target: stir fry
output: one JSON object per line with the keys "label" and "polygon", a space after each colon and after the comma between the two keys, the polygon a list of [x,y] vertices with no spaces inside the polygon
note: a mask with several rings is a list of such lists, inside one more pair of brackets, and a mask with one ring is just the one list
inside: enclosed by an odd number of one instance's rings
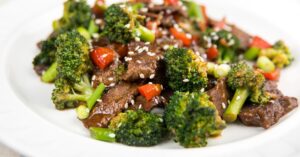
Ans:
{"label": "stir fry", "polygon": [[90,132],[92,138],[102,141],[120,143],[132,146],[153,146],[170,139],[187,148],[194,147],[205,147],[209,137],[220,136],[227,125],[239,121],[246,126],[262,127],[267,129],[278,122],[281,118],[298,106],[297,98],[286,96],[276,87],[280,76],[280,71],[292,64],[293,58],[287,45],[281,40],[273,44],[259,36],[249,34],[224,19],[216,20],[209,17],[206,12],[206,7],[189,0],[166,0],[161,4],[156,4],[148,0],[135,0],[107,5],[104,0],[97,0],[93,6],[89,6],[85,0],[67,0],[64,4],[63,17],[53,21],[53,32],[44,40],[38,43],[40,51],[33,59],[33,68],[40,77],[42,82],[54,84],[51,99],[57,110],[75,109],[78,118]]}

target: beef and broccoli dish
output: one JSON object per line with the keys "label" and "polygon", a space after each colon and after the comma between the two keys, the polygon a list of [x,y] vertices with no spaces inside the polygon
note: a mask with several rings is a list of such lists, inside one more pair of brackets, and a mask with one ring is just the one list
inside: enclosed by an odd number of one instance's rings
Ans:
{"label": "beef and broccoli dish", "polygon": [[282,70],[293,62],[293,57],[287,45],[282,41],[270,43],[261,37],[251,35],[225,20],[216,20],[207,16],[205,6],[188,0],[165,0],[160,4],[156,4],[150,0],[134,0],[108,5],[102,0],[97,0],[93,6],[89,6],[85,0],[67,0],[64,4],[63,16],[53,22],[53,31],[47,38],[37,44],[40,51],[33,59],[34,69],[44,83],[53,83],[54,87],[50,97],[57,110],[76,109],[77,117],[90,132],[92,138],[108,142],[116,142],[132,146],[153,146],[171,138],[185,148],[196,147],[206,147],[208,137],[219,136],[229,123],[240,122],[247,126],[262,127],[266,129],[277,123],[280,119],[298,106],[297,98],[286,96],[276,87]]}

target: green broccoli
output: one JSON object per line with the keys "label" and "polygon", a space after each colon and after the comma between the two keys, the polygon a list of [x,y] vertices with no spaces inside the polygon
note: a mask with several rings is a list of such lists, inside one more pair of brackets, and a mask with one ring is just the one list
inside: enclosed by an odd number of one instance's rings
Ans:
{"label": "green broccoli", "polygon": [[208,46],[211,46],[216,45],[219,53],[218,56],[217,60],[216,60],[218,64],[227,63],[231,63],[236,61],[237,60],[237,56],[236,52],[239,46],[239,39],[234,35],[230,32],[225,30],[222,30],[215,32],[210,29],[209,29],[202,35],[203,41],[203,46],[209,48]]}
{"label": "green broccoli", "polygon": [[93,21],[91,18],[92,16],[91,11],[88,5],[85,0],[75,1],[77,0],[68,0],[64,5],[64,14],[62,18],[53,22],[54,27],[54,31],[48,39],[42,42],[41,52],[34,58],[33,63],[34,66],[44,66],[49,68],[42,76],[42,81],[47,82],[53,82],[57,75],[53,72],[55,68],[54,66],[49,66],[54,63],[56,59],[55,56],[56,50],[57,52],[56,40],[59,35],[65,33],[74,29],[85,30],[89,28],[89,27],[93,25]]}
{"label": "green broccoli", "polygon": [[91,66],[89,55],[89,45],[86,39],[82,36],[76,31],[71,31],[58,36],[56,42],[57,45],[56,62],[55,62],[58,75],[58,77],[55,81],[55,88],[52,94],[52,100],[55,105],[57,109],[62,109],[75,107],[82,103],[86,103],[90,110],[96,101],[100,96],[105,88],[103,84],[101,84],[94,90],[91,85],[88,74]]}
{"label": "green broccoli", "polygon": [[86,0],[69,0],[64,3],[64,9],[63,16],[59,19],[53,22],[53,27],[55,32],[64,32],[69,31],[73,29],[75,29],[79,27],[83,27],[87,29],[88,29],[90,22],[92,19],[92,13],[91,9],[87,3]]}
{"label": "green broccoli", "polygon": [[129,42],[133,39],[138,38],[144,41],[148,41],[150,42],[154,41],[155,37],[154,33],[143,26],[142,26],[140,21],[144,19],[144,17],[139,15],[135,12],[133,10],[131,6],[123,4],[114,4],[107,8],[104,15],[105,26],[103,30],[102,35],[108,38],[110,41],[124,44]]}
{"label": "green broccoli", "polygon": [[270,98],[268,94],[263,90],[264,82],[265,84],[265,79],[263,75],[262,74],[255,71],[248,65],[244,62],[239,62],[233,66],[228,75],[227,82],[228,86],[233,90],[235,90],[235,94],[225,112],[222,117],[228,122],[232,122],[236,120],[238,114],[239,114],[240,110],[248,97],[250,94],[250,101],[254,102],[255,103],[263,104],[269,101]]}
{"label": "green broccoli", "polygon": [[206,70],[206,63],[201,61],[199,57],[195,55],[193,51],[185,48],[169,48],[165,54],[165,60],[167,68],[166,69],[166,75],[168,80],[168,84],[173,90],[186,91],[196,91],[206,87],[208,82],[208,80]]}
{"label": "green broccoli", "polygon": [[161,117],[155,114],[146,112],[142,110],[138,110],[134,111],[132,110],[128,110],[124,113],[120,113],[112,119],[110,123],[109,128],[99,128],[91,127],[90,130],[92,137],[98,140],[112,142],[117,142],[133,146],[152,146],[157,144],[162,141],[166,130],[164,126],[163,121]]}
{"label": "green broccoli", "polygon": [[288,47],[287,47],[283,41],[279,41],[275,43],[272,48],[264,49],[260,51],[259,56],[265,56],[269,58],[275,65],[276,67],[281,68],[285,67],[286,66],[290,65],[293,60],[293,58]]}
{"label": "green broccoli", "polygon": [[33,64],[35,66],[42,65],[46,66],[50,66],[55,60],[55,50],[56,52],[55,42],[56,38],[54,37],[50,37],[46,40],[41,42],[41,52],[37,55],[34,57]]}
{"label": "green broccoli", "polygon": [[209,100],[209,96],[207,94],[203,93],[200,94],[195,92],[194,93],[184,92],[175,92],[173,96],[171,96],[170,100],[165,110],[164,115],[164,120],[166,124],[167,128],[174,136],[175,141],[179,142],[182,146],[187,147],[202,147],[207,145],[207,137],[211,136],[215,136],[219,135],[226,126],[225,122],[221,118],[218,113],[213,103]]}

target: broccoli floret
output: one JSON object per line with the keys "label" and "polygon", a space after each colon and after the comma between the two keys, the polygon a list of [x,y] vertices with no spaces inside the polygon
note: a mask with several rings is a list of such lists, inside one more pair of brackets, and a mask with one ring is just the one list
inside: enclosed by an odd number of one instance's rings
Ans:
{"label": "broccoli floret", "polygon": [[166,71],[166,75],[168,80],[168,84],[173,90],[184,91],[196,91],[206,87],[208,82],[208,80],[206,70],[206,63],[201,61],[199,57],[191,50],[183,48],[169,48],[165,54],[165,60],[167,68]]}
{"label": "broccoli floret", "polygon": [[49,66],[55,61],[55,50],[56,52],[55,42],[56,38],[55,37],[51,37],[41,43],[41,49],[40,53],[36,56],[35,57],[33,61],[33,65],[36,66],[40,65]]}
{"label": "broccoli floret", "polygon": [[283,41],[279,41],[275,43],[272,48],[264,49],[260,51],[259,55],[261,56],[265,56],[269,58],[276,66],[276,67],[281,68],[285,67],[289,65],[290,65],[293,60],[293,58],[288,47],[287,47]]}
{"label": "broccoli floret", "polygon": [[194,93],[184,92],[175,92],[171,98],[165,110],[164,115],[164,120],[166,124],[167,128],[172,134],[174,136],[174,140],[178,142],[185,147],[202,147],[207,145],[207,137],[211,136],[215,136],[219,135],[226,126],[225,122],[221,119],[213,103],[209,100],[209,96],[207,94],[203,93],[200,94],[195,92]]}
{"label": "broccoli floret", "polygon": [[[93,22],[91,19],[92,16],[91,11],[85,0],[75,1],[77,0],[68,0],[64,5],[64,13],[63,17],[58,20],[53,22],[54,30],[54,31],[48,39],[42,42],[41,52],[34,58],[33,63],[34,66],[41,66],[50,67],[55,62],[56,58],[55,59],[55,54],[57,50],[56,40],[59,35],[78,28],[79,26],[81,29],[88,29],[89,25],[89,24]],[[46,69],[45,75],[42,75],[42,81],[47,82],[53,82],[56,76],[51,74],[50,76]],[[49,69],[52,74],[53,69]]]}
{"label": "broccoli floret", "polygon": [[124,4],[114,4],[107,8],[104,15],[105,26],[103,30],[102,35],[108,38],[110,41],[124,44],[129,42],[133,39],[138,38],[142,39],[143,41],[147,41],[152,42],[155,38],[155,34],[151,31],[141,25],[141,21],[144,18],[133,11],[132,6]]}
{"label": "broccoli floret", "polygon": [[230,103],[223,116],[224,119],[229,122],[232,122],[236,120],[238,114],[239,114],[240,110],[248,97],[250,94],[250,101],[254,102],[255,103],[263,104],[269,101],[270,98],[268,94],[263,90],[263,86],[265,82],[265,78],[262,74],[255,71],[248,65],[244,62],[239,62],[233,66],[228,75],[227,82],[228,86],[233,90],[235,91],[234,97],[232,99]]}
{"label": "broccoli floret", "polygon": [[[76,31],[71,31],[60,35],[56,41],[57,42],[56,65],[57,72],[58,77],[55,81],[55,88],[52,94],[52,99],[57,109],[63,109],[73,107],[75,107],[81,103],[79,102],[86,103],[90,110],[97,99],[98,99],[102,92],[95,92],[99,90],[104,91],[104,85],[100,84],[95,91],[91,86],[88,73],[91,68],[91,65],[89,55],[89,46],[87,40]],[[99,95],[94,97],[94,94]]]}
{"label": "broccoli floret", "polygon": [[63,16],[59,19],[53,22],[53,27],[55,32],[65,32],[70,30],[75,29],[79,27],[83,27],[87,29],[92,18],[92,14],[91,9],[87,3],[86,0],[69,0],[64,3],[64,9]]}
{"label": "broccoli floret", "polygon": [[204,47],[209,48],[208,46],[213,46],[213,45],[217,46],[218,52],[219,52],[218,56],[216,60],[218,64],[227,63],[231,63],[237,61],[237,56],[236,52],[239,46],[239,39],[234,35],[230,32],[225,30],[221,30],[216,32],[211,30],[212,29],[209,29],[202,35],[203,41],[202,43]]}
{"label": "broccoli floret", "polygon": [[110,123],[109,128],[90,128],[91,134],[92,137],[98,140],[113,142],[115,141],[121,143],[128,145],[135,146],[152,146],[157,144],[162,141],[166,130],[164,126],[162,118],[156,114],[150,113],[140,110],[135,111],[131,110],[127,110],[127,111],[123,113],[119,113],[116,117],[113,118]]}

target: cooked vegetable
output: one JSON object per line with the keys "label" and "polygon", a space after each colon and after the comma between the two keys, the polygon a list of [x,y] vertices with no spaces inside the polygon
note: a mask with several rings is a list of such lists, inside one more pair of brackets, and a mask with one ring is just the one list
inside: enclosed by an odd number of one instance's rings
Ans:
{"label": "cooked vegetable", "polygon": [[199,57],[191,50],[183,48],[170,48],[165,54],[165,59],[167,68],[166,73],[167,78],[168,80],[168,84],[173,90],[184,91],[197,91],[207,86],[207,82],[208,80],[206,70],[206,63],[201,61]]}
{"label": "cooked vegetable", "polygon": [[263,104],[269,101],[269,97],[265,91],[264,92],[262,87],[263,87],[265,80],[263,75],[259,73],[256,72],[244,62],[239,62],[233,66],[228,75],[227,83],[229,87],[233,90],[235,90],[235,93],[231,101],[224,114],[223,113],[223,118],[228,122],[232,122],[236,120],[237,116],[249,95],[250,95],[250,99],[251,101],[256,103]]}
{"label": "cooked vegetable", "polygon": [[[212,60],[216,59],[217,63],[221,64],[222,63],[229,63],[234,62],[237,60],[237,56],[236,52],[238,48],[239,44],[239,39],[234,35],[230,32],[225,30],[221,30],[216,32],[210,29],[203,33],[202,38],[202,46],[208,49],[207,51],[208,59]],[[214,52],[213,56],[212,54],[211,56],[213,48],[215,52]],[[218,54],[217,58],[215,57],[216,53]],[[217,53],[216,51],[214,48],[217,48]]]}
{"label": "cooked vegetable", "polygon": [[264,56],[260,56],[258,59],[256,65],[257,63],[258,68],[262,69],[264,72],[271,72],[275,70],[275,66],[273,62],[268,58]]}
{"label": "cooked vegetable", "polygon": [[218,112],[213,103],[209,99],[208,95],[203,93],[193,93],[175,92],[171,98],[165,110],[164,114],[164,118],[167,128],[172,134],[174,136],[174,140],[178,142],[185,147],[202,147],[207,145],[207,137],[220,135],[222,131],[225,127],[225,122],[218,116]]}
{"label": "cooked vegetable", "polygon": [[145,100],[150,101],[153,97],[158,96],[160,95],[162,88],[161,90],[161,85],[159,84],[145,84],[147,85],[140,86],[138,89],[141,95],[142,95],[147,99]]}
{"label": "cooked vegetable", "polygon": [[57,76],[57,72],[56,67],[57,69],[57,63],[55,62],[46,70],[48,71],[45,71],[41,78],[42,81],[46,83],[50,83],[55,80],[56,76]]}
{"label": "cooked vegetable", "polygon": [[64,3],[64,9],[63,16],[59,19],[53,22],[53,27],[55,32],[58,32],[63,33],[70,30],[80,27],[86,28],[87,29],[91,20],[92,20],[92,13],[90,8],[86,1],[87,0],[69,0]]}
{"label": "cooked vegetable", "polygon": [[[141,25],[141,21],[145,18],[133,12],[132,9],[128,9],[130,6],[125,7],[125,4],[114,4],[107,8],[105,12],[105,17],[104,19],[106,24],[105,25],[102,35],[106,37],[111,41],[125,44],[136,38],[145,41],[153,42],[155,38],[155,34],[151,31]],[[124,6],[123,8],[120,6]]]}
{"label": "cooked vegetable", "polygon": [[123,113],[119,113],[117,116],[112,119],[110,123],[109,128],[90,128],[91,136],[98,140],[110,142],[114,142],[114,141],[128,145],[135,146],[152,146],[157,144],[163,140],[163,135],[165,134],[165,130],[162,118],[156,114],[150,113],[140,110],[135,111],[131,110],[127,110],[127,111]]}
{"label": "cooked vegetable", "polygon": [[208,48],[206,52],[207,56],[207,57],[209,60],[213,60],[217,58],[219,55],[218,49],[214,46],[213,46],[209,48]]}
{"label": "cooked vegetable", "polygon": [[51,37],[46,40],[41,42],[41,50],[39,54],[34,57],[33,64],[35,66],[43,65],[46,66],[50,66],[55,60],[55,56],[56,48],[55,43],[56,37]]}
{"label": "cooked vegetable", "polygon": [[91,54],[92,59],[93,61],[97,66],[99,68],[103,70],[104,69],[112,63],[114,59],[115,55],[114,51],[112,49],[103,47],[98,47],[100,48],[96,48]]}
{"label": "cooked vegetable", "polygon": [[285,44],[283,41],[279,41],[275,43],[272,48],[265,49],[261,50],[259,55],[261,56],[265,56],[267,57],[275,64],[277,68],[282,68],[286,66],[290,65],[293,59],[293,57],[292,57],[289,49]]}
{"label": "cooked vegetable", "polygon": [[188,36],[188,34],[177,29],[173,27],[171,28],[170,29],[170,33],[177,39],[181,40],[185,46],[190,46],[192,42],[192,37],[190,33]]}
{"label": "cooked vegetable", "polygon": [[57,109],[62,109],[75,107],[84,101],[90,110],[92,106],[101,95],[105,87],[102,83],[94,90],[91,85],[89,78],[88,73],[91,67],[89,56],[89,47],[87,42],[85,38],[75,31],[71,31],[60,35],[57,40],[57,51],[56,56],[57,62],[57,69],[58,77],[55,81],[55,88],[52,94],[52,99]]}
{"label": "cooked vegetable", "polygon": [[252,39],[251,44],[250,42],[250,47],[254,47],[262,49],[270,48],[271,46],[269,43],[260,37],[258,36],[254,36]]}
{"label": "cooked vegetable", "polygon": [[246,59],[251,61],[252,60],[256,59],[259,54],[261,49],[256,47],[252,47],[250,48],[245,52],[244,57]]}

